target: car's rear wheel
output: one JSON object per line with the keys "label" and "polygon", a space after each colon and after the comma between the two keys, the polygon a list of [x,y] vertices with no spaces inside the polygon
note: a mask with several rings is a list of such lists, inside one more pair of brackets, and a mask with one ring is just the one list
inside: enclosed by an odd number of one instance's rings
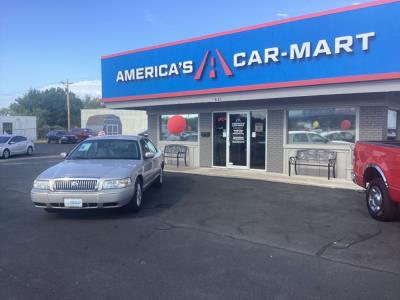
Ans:
{"label": "car's rear wheel", "polygon": [[371,216],[375,219],[381,221],[390,221],[395,219],[398,212],[398,207],[396,203],[391,200],[388,189],[384,181],[380,178],[374,178],[370,183],[367,190],[366,195],[366,202],[368,210]]}
{"label": "car's rear wheel", "polygon": [[28,147],[27,151],[27,155],[29,156],[32,155],[33,151],[33,148],[32,147]]}
{"label": "car's rear wheel", "polygon": [[2,155],[4,159],[8,159],[10,156],[10,151],[7,149],[6,148],[3,152],[3,155]]}
{"label": "car's rear wheel", "polygon": [[161,168],[159,176],[158,176],[154,185],[158,188],[162,187],[164,180],[164,173],[163,168]]}
{"label": "car's rear wheel", "polygon": [[135,183],[135,191],[133,196],[130,202],[126,205],[126,209],[131,212],[138,212],[140,209],[142,205],[142,187],[141,180],[138,178]]}

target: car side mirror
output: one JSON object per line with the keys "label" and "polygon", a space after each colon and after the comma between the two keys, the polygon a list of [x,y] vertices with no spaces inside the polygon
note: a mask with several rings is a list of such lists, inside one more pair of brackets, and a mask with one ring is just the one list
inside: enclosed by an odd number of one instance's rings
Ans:
{"label": "car side mirror", "polygon": [[16,143],[13,141],[11,141],[7,144],[12,145]]}
{"label": "car side mirror", "polygon": [[63,152],[59,154],[61,155],[60,156],[65,159],[67,157],[68,153],[64,152]]}
{"label": "car side mirror", "polygon": [[144,157],[145,159],[149,159],[154,158],[155,154],[151,152],[146,152],[144,155]]}

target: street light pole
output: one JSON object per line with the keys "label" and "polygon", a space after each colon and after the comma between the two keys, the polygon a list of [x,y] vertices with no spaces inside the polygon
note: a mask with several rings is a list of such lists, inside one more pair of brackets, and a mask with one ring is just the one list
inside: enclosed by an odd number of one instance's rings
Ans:
{"label": "street light pole", "polygon": [[68,131],[70,131],[71,127],[70,110],[70,106],[69,89],[69,85],[72,84],[72,83],[67,80],[66,82],[62,82],[60,83],[64,84],[66,93],[67,101],[67,110],[68,126]]}

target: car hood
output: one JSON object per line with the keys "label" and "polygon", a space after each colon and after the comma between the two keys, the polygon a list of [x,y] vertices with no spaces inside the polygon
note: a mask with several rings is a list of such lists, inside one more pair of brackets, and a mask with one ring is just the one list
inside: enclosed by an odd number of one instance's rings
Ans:
{"label": "car hood", "polygon": [[139,162],[134,160],[116,160],[112,159],[104,160],[66,160],[48,169],[39,175],[38,179],[71,178],[90,178],[92,177],[106,179],[119,179],[129,177],[139,168]]}

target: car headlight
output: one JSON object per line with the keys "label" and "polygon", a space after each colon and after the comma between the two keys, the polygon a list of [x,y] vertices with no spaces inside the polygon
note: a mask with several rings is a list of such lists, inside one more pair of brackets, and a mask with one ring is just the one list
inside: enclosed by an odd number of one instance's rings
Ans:
{"label": "car headlight", "polygon": [[49,190],[49,181],[47,180],[35,180],[33,184],[33,188],[43,190]]}
{"label": "car headlight", "polygon": [[103,189],[112,189],[125,188],[131,185],[132,183],[132,181],[130,177],[122,179],[106,180],[103,183]]}

